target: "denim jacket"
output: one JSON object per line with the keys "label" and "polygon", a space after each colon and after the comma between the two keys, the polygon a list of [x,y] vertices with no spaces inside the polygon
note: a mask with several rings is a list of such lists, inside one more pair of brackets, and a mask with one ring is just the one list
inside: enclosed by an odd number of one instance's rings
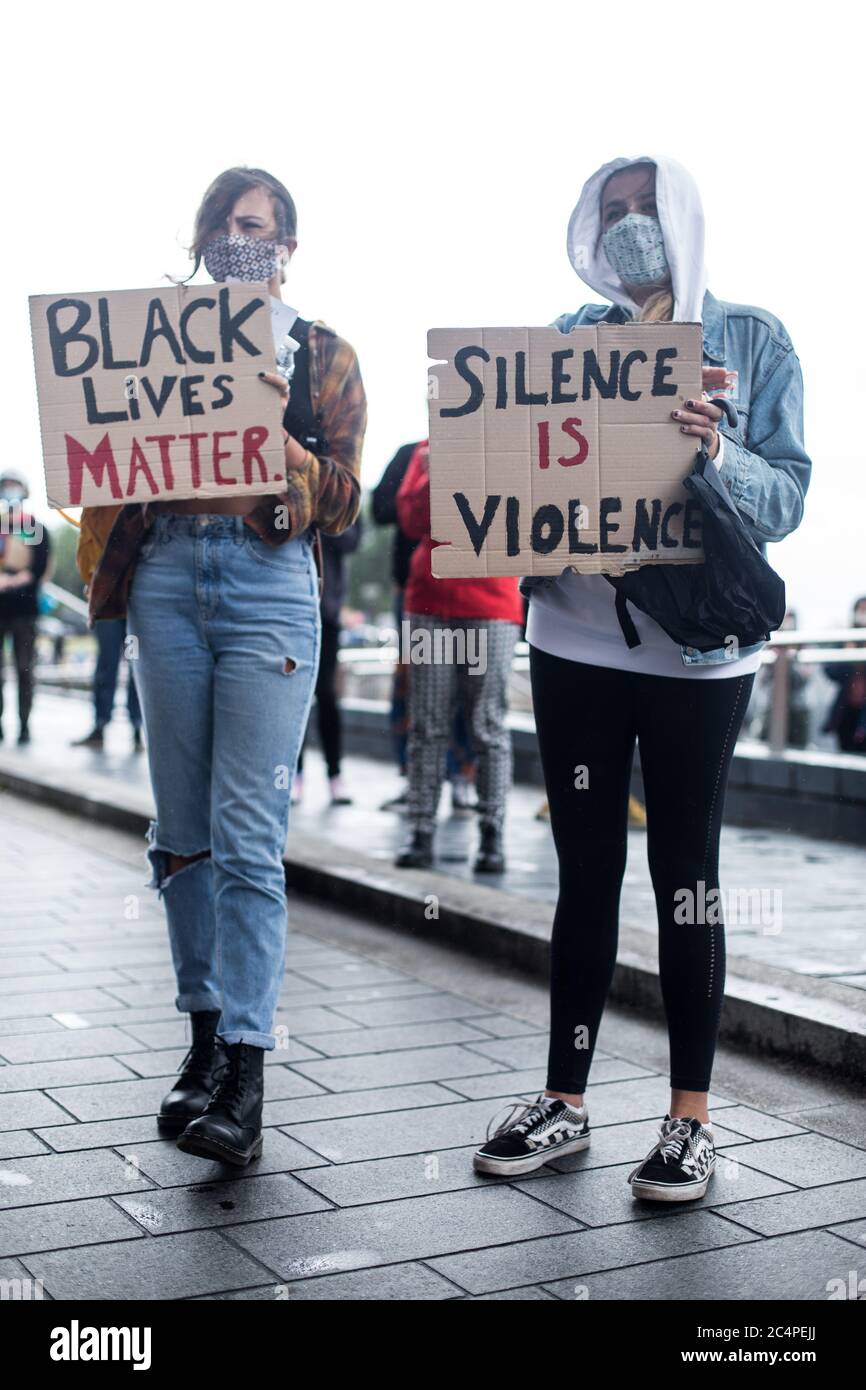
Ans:
{"label": "denim jacket", "polygon": [[[708,290],[703,300],[703,364],[722,365],[739,373],[734,402],[740,422],[732,429],[724,418],[718,429],[724,437],[724,455],[719,474],[756,541],[765,549],[766,542],[779,542],[800,524],[812,465],[803,445],[803,390],[801,366],[782,322],[763,309],[717,300]],[[560,316],[553,324],[565,334],[576,326],[601,322],[624,323],[631,319],[618,305],[588,304],[575,312]],[[731,658],[727,648],[704,652],[684,647],[682,653],[685,665],[716,664]],[[555,583],[555,576],[528,576],[521,580],[520,591],[528,595],[537,585]],[[757,651],[765,644],[761,643],[738,650],[740,658]]]}

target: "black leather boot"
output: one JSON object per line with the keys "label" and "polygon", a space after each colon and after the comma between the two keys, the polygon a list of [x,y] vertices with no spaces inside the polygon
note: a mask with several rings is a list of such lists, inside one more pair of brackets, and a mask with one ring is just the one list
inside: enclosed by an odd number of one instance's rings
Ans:
{"label": "black leather boot", "polygon": [[433,831],[415,828],[409,841],[398,854],[395,859],[396,867],[419,868],[431,868],[433,863]]}
{"label": "black leather boot", "polygon": [[202,1113],[216,1084],[215,1072],[226,1060],[222,1044],[215,1034],[220,1016],[219,1011],[197,1011],[191,1013],[192,1045],[181,1065],[179,1080],[163,1100],[157,1119],[158,1128],[165,1134],[180,1134],[191,1121]]}
{"label": "black leather boot", "polygon": [[505,869],[502,828],[490,823],[482,823],[480,830],[480,847],[474,866],[474,872],[481,873],[502,874]]}
{"label": "black leather boot", "polygon": [[246,1044],[224,1044],[227,1062],[215,1089],[202,1114],[188,1125],[177,1140],[177,1148],[186,1153],[243,1167],[261,1154],[263,1141],[261,1126],[263,1098],[264,1049]]}

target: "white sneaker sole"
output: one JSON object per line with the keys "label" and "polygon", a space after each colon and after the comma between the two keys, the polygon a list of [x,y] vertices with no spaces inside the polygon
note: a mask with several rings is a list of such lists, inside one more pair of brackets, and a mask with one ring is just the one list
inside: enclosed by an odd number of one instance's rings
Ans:
{"label": "white sneaker sole", "polygon": [[475,1171],[500,1176],[525,1173],[546,1165],[554,1158],[575,1153],[586,1149],[590,1146],[591,1133],[545,1149],[524,1158],[506,1159],[485,1156],[478,1152],[473,1155],[473,1166]]}
{"label": "white sneaker sole", "polygon": [[630,1186],[634,1197],[643,1200],[666,1202],[685,1202],[698,1200],[705,1195],[712,1174],[712,1170],[705,1179],[695,1183],[671,1185],[662,1185],[650,1183],[641,1183],[639,1179],[630,1181]]}

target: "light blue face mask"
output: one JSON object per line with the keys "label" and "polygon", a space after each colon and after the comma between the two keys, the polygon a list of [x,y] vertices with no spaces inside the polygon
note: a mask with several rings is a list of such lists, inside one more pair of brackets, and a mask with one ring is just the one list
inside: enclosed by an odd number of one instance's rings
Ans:
{"label": "light blue face mask", "polygon": [[628,213],[602,235],[602,244],[610,264],[625,284],[642,286],[655,284],[663,281],[669,272],[661,226],[658,218],[638,213]]}

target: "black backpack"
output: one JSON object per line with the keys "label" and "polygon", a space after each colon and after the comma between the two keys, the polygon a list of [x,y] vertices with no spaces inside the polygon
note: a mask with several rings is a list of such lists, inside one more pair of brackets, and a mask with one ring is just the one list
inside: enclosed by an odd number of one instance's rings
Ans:
{"label": "black backpack", "polygon": [[327,444],[322,430],[321,411],[314,411],[311,392],[309,334],[311,322],[296,318],[289,335],[300,344],[294,358],[294,368],[290,385],[290,398],[283,419],[284,428],[306,448],[317,454],[327,453]]}
{"label": "black backpack", "polygon": [[[627,608],[629,602],[655,620],[669,636],[683,646],[702,652],[723,648],[734,637],[741,648],[766,641],[781,624],[786,610],[785,585],[767,561],[736,507],[702,443],[692,472],[684,481],[685,487],[701,506],[704,562],[700,564],[650,564],[617,577],[606,576],[616,591],[616,611],[626,642],[631,649],[641,642]],[[733,403],[720,397],[713,402],[723,409],[732,428],[738,421]]]}
{"label": "black backpack", "polygon": [[[314,410],[311,391],[309,336],[311,322],[297,317],[289,333],[300,345],[294,356],[294,367],[290,384],[289,403],[284,413],[283,426],[303,447],[318,455],[327,453],[327,443],[322,426],[321,412]],[[308,529],[315,550],[320,600],[324,589],[324,564],[321,546],[321,536],[317,526],[313,523]]]}

